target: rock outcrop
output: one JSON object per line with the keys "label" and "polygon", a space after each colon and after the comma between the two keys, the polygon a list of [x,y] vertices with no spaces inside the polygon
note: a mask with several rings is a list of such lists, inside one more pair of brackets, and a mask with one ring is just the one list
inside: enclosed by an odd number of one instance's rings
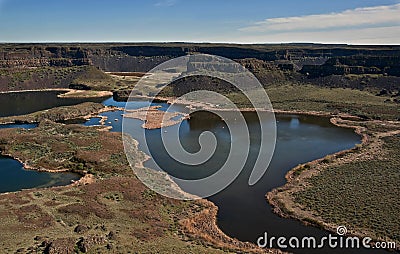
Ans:
{"label": "rock outcrop", "polygon": [[[194,55],[199,53],[217,55],[235,60],[253,72],[263,85],[287,83],[289,81],[293,83],[317,83],[326,78],[331,87],[367,87],[364,75],[376,75],[379,80],[374,87],[380,89],[385,88],[393,90],[393,82],[397,82],[396,77],[400,77],[400,46],[363,46],[308,44],[262,44],[252,45],[230,44],[157,43],[138,43],[134,44],[112,43],[98,44],[0,44],[0,91],[52,88],[67,88],[71,85],[78,88],[87,89],[86,83],[94,82],[80,82],[80,76],[88,72],[96,73],[96,69],[101,72],[146,72],[158,65],[173,58],[190,54]],[[344,78],[348,75],[358,75],[357,79],[340,83],[336,77]],[[111,86],[112,79],[97,87],[107,91],[107,85]],[[191,63],[188,68],[198,68],[199,63]],[[231,71],[228,66],[221,66],[223,70]],[[98,77],[102,77],[99,72]]]}

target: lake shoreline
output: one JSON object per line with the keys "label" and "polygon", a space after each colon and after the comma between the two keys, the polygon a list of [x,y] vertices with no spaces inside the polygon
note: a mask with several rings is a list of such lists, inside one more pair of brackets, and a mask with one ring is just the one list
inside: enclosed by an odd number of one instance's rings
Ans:
{"label": "lake shoreline", "polygon": [[[79,176],[79,180],[72,180],[69,184],[60,186],[52,186],[41,188],[43,187],[37,187],[25,189],[20,190],[32,190],[49,189],[61,187],[70,187],[89,184],[94,183],[96,180],[93,174],[88,173],[88,172],[72,170],[68,169],[58,169],[58,170],[43,168],[37,168],[30,165],[30,164],[23,160],[18,157],[11,155],[13,154],[1,153],[0,156],[4,157],[5,158],[9,158],[17,161],[22,164],[23,169],[26,170],[30,171],[43,172],[55,174],[60,173],[71,173],[75,174]],[[16,193],[20,191],[13,191],[15,192],[10,192],[0,193],[0,195],[6,194],[9,193]]]}
{"label": "lake shoreline", "polygon": [[34,89],[16,90],[4,91],[0,91],[0,94],[5,94],[20,93],[35,92],[39,92],[54,91],[67,92],[72,89],[64,88],[46,88],[42,89]]}
{"label": "lake shoreline", "polygon": [[[313,211],[304,209],[293,201],[293,191],[300,191],[307,186],[307,179],[312,176],[319,174],[324,167],[343,164],[347,162],[352,162],[355,157],[363,156],[370,153],[379,153],[381,148],[382,143],[381,138],[400,134],[399,125],[399,121],[367,119],[346,113],[337,113],[320,111],[286,110],[275,109],[271,110],[248,108],[239,108],[241,112],[272,112],[276,114],[287,115],[296,115],[313,116],[329,118],[330,123],[341,128],[350,128],[361,137],[361,143],[352,148],[340,151],[312,161],[301,164],[289,170],[285,175],[286,183],[266,193],[265,198],[273,208],[273,212],[281,217],[285,218],[298,220],[307,226],[313,226],[331,232],[336,233],[336,229],[341,225],[332,224],[313,214]],[[382,237],[377,237],[375,233],[364,229],[356,228],[348,231],[348,236],[369,237],[373,238],[372,244],[379,241],[394,241],[393,239]],[[221,111],[230,110],[217,108],[213,105],[208,103],[192,103],[188,101],[182,101],[176,104],[192,108],[208,110]],[[362,126],[365,123],[376,123],[385,126],[397,126],[397,130],[388,132],[375,130],[371,132],[368,125]],[[157,97],[157,101],[165,102],[172,105],[176,98],[163,98]],[[316,169],[309,169],[310,165],[316,166]],[[371,152],[369,147],[373,147]]]}
{"label": "lake shoreline", "polygon": [[[273,110],[261,108],[237,108],[242,112],[256,112],[254,111],[263,112],[272,112],[276,114],[295,115],[315,116],[326,117],[338,117],[347,119],[358,120],[366,120],[361,117],[346,113],[337,113],[322,111],[293,110],[284,110],[271,108]],[[191,101],[185,100],[180,99],[179,102],[175,103],[177,105],[185,106],[190,109],[195,108],[201,110],[209,110],[211,109],[217,111],[232,111],[232,109],[219,108],[212,104],[208,103],[201,102],[199,103],[195,103]],[[173,97],[158,97],[154,98],[149,96],[135,95],[136,96],[129,97],[129,99],[152,100],[156,102],[166,103],[172,105],[177,98]]]}
{"label": "lake shoreline", "polygon": [[[187,230],[195,235],[201,235],[205,240],[213,242],[216,246],[225,247],[240,246],[245,247],[254,246],[250,243],[244,243],[238,240],[231,238],[223,233],[217,225],[217,215],[218,207],[210,201],[204,199],[204,202],[211,202],[210,207],[206,210],[195,216],[182,222],[182,225],[186,227]],[[291,111],[278,110],[274,110],[274,113],[278,114],[295,115],[305,115],[325,117],[329,117],[331,122],[331,123],[339,127],[355,129],[356,133],[362,136],[362,146],[366,145],[370,141],[365,129],[363,127],[354,125],[349,125],[348,119],[357,120],[361,120],[361,118],[347,114],[334,114],[327,112],[305,111],[299,111],[295,110]],[[287,183],[284,185],[273,190],[267,194],[267,198],[271,205],[275,207],[274,212],[278,213],[280,216],[294,218],[304,222],[304,218],[300,216],[294,217],[285,213],[285,206],[281,204],[275,197],[277,192],[280,192],[281,188],[286,188],[296,180],[295,175],[300,166],[304,166],[306,164],[319,163],[325,158],[321,158],[314,161],[308,162],[292,169],[288,171],[286,177]],[[90,184],[96,181],[90,181],[91,175],[83,172],[81,183],[80,180],[63,187],[68,188],[72,186],[82,184]],[[345,155],[357,148],[340,151],[330,156],[333,156],[333,162],[335,162],[338,156]],[[211,221],[212,225],[211,228],[202,228],[199,232],[197,227],[192,227],[189,225],[204,225],[204,221]],[[99,111],[87,116],[89,118],[98,115],[103,112]],[[255,109],[242,108],[244,109],[239,109],[244,112],[249,111],[255,111]],[[335,227],[321,227],[329,231],[336,229]],[[39,169],[32,168],[27,164],[27,169],[40,171]],[[66,172],[64,171],[52,171],[42,170],[48,172]],[[308,224],[315,226],[322,221],[318,221],[314,224]],[[257,252],[258,252],[258,248],[251,250]],[[114,110],[122,110],[119,108],[114,108]],[[22,161],[17,158],[14,158],[18,160],[25,165]],[[89,181],[87,181],[86,176],[88,176]]]}
{"label": "lake shoreline", "polygon": [[[178,222],[181,228],[181,235],[191,241],[203,242],[201,244],[211,245],[218,248],[227,249],[236,252],[236,251],[249,253],[284,253],[279,250],[264,250],[252,243],[246,242],[242,242],[236,239],[230,237],[223,233],[217,224],[217,217],[218,207],[210,201],[204,199],[200,199],[192,202],[198,203],[202,209],[197,210],[193,213],[189,213],[186,217],[181,218]],[[70,169],[59,169],[55,170],[50,168],[36,167],[31,165],[29,157],[23,159],[15,154],[9,153],[6,155],[22,163],[25,169],[38,171],[55,173],[56,172],[73,172],[81,174],[82,176],[78,181],[72,182],[68,185],[42,188],[31,188],[9,193],[1,194],[1,196],[14,195],[19,195],[25,191],[30,191],[30,192],[46,190],[70,190],[78,186],[84,186],[96,184],[100,184],[104,179],[98,177],[85,170],[77,172]],[[143,163],[149,158],[143,154],[143,158],[139,158],[134,166],[143,167]],[[173,182],[171,182],[176,191],[182,192],[185,195],[191,195],[184,192]],[[109,130],[105,128],[98,128],[99,132],[104,131],[109,133]],[[79,127],[83,130],[88,130],[94,127]],[[137,140],[133,142],[138,146]],[[144,152],[138,151],[142,154]],[[172,180],[168,178],[170,182]]]}
{"label": "lake shoreline", "polygon": [[[303,207],[294,201],[294,193],[307,189],[308,185],[308,179],[321,173],[326,168],[330,166],[342,165],[352,161],[362,156],[368,156],[375,155],[380,152],[382,143],[381,138],[400,134],[400,130],[385,132],[374,131],[368,134],[369,129],[360,125],[353,121],[334,116],[330,118],[330,122],[336,126],[343,128],[352,128],[356,133],[362,137],[361,143],[350,149],[339,151],[333,154],[308,162],[299,165],[289,170],[285,175],[286,183],[282,186],[276,188],[272,190],[265,195],[266,199],[273,208],[273,212],[284,218],[293,219],[297,220],[308,226],[313,226],[335,233],[337,229],[340,225],[329,223],[320,217],[314,214],[312,210]],[[347,236],[370,237],[376,234],[363,229],[354,228],[356,229],[349,230]],[[384,121],[372,120],[371,122],[379,123],[383,125],[390,124],[399,125],[399,122],[393,121]],[[388,238],[377,237],[373,237],[373,242],[382,241],[388,241]]]}
{"label": "lake shoreline", "polygon": [[26,124],[38,124],[46,118],[49,118],[49,116],[54,116],[52,120],[56,122],[60,122],[72,120],[82,119],[87,120],[94,117],[98,117],[102,118],[102,122],[104,122],[108,119],[99,115],[102,113],[123,110],[123,109],[118,107],[112,106],[105,106],[98,103],[86,102],[75,105],[55,107],[48,109],[37,111],[33,113],[22,115],[0,117],[0,125],[15,124],[21,123]]}
{"label": "lake shoreline", "polygon": [[64,93],[59,95],[56,97],[63,98],[71,98],[75,99],[84,98],[105,98],[113,95],[113,92],[109,91],[84,90],[73,89],[67,88],[45,88],[43,89],[36,89],[16,90],[4,91],[0,91],[0,94],[9,94],[18,93],[39,92],[48,92],[52,91],[57,92],[62,92]]}

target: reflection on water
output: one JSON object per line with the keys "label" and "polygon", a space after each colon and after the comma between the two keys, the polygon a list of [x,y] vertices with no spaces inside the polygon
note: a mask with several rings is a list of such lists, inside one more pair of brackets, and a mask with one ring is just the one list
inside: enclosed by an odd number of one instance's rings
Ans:
{"label": "reflection on water", "polygon": [[54,107],[63,106],[75,105],[81,103],[89,101],[94,102],[102,102],[105,98],[59,98],[56,96],[64,92],[56,91],[39,91],[37,92],[24,92],[12,93],[0,94],[0,117],[27,114],[42,110],[49,109]]}
{"label": "reflection on water", "polygon": [[91,118],[83,123],[84,126],[97,126],[101,125],[101,118],[99,117],[95,117]]}
{"label": "reflection on water", "polygon": [[[209,198],[213,202],[219,207],[218,216],[218,225],[225,233],[240,240],[254,242],[267,231],[270,236],[312,236],[321,237],[328,234],[328,232],[304,225],[298,221],[282,218],[273,213],[271,207],[265,199],[265,194],[272,189],[285,184],[285,174],[296,165],[322,157],[351,147],[360,142],[360,137],[351,129],[338,128],[330,123],[329,119],[313,116],[277,115],[277,141],[275,153],[267,172],[261,180],[254,186],[248,186],[248,180],[260,146],[260,128],[257,115],[251,112],[243,112],[250,132],[251,145],[249,157],[241,174],[230,186],[223,191]],[[139,141],[139,148],[143,151],[146,143],[150,149],[152,159],[146,162],[145,166],[155,168],[156,163],[172,175],[187,179],[194,179],[212,174],[222,166],[229,153],[231,144],[240,146],[240,137],[231,137],[229,130],[224,122],[216,116],[207,112],[200,112],[192,115],[190,120],[184,120],[181,124],[165,128],[168,133],[178,128],[181,145],[189,152],[197,152],[200,148],[198,141],[199,135],[205,131],[211,131],[216,137],[218,144],[216,151],[210,160],[199,166],[187,166],[173,160],[166,152],[161,139],[161,130],[146,130],[146,142],[141,135],[142,121],[135,119],[124,119],[130,127],[128,132]],[[112,131],[121,131],[121,111],[104,113],[109,119],[107,124],[113,127]],[[371,253],[365,250],[325,250],[289,250],[296,253],[358,253]],[[139,102],[130,108],[139,108],[144,105]],[[164,111],[167,105],[162,104],[162,108]]]}
{"label": "reflection on water", "polygon": [[293,117],[290,121],[290,127],[291,129],[295,129],[299,127],[300,123],[299,119],[297,117]]}
{"label": "reflection on water", "polygon": [[[126,108],[130,110],[134,110],[139,109],[150,106],[159,106],[158,110],[164,111],[168,110],[172,112],[185,112],[185,108],[182,106],[174,106],[170,108],[170,105],[167,103],[151,103],[146,100],[141,100],[129,101],[128,103],[115,101],[112,97],[102,102],[106,106],[115,106],[121,108]],[[106,126],[110,126],[112,127],[110,131],[117,132],[122,132],[122,123],[124,110],[118,110],[116,111],[112,111],[101,113],[100,116],[107,117],[107,119],[104,124]],[[90,126],[99,125],[101,118],[95,116],[82,124],[86,126]],[[134,122],[136,122],[136,127],[140,130],[143,123],[141,120],[131,119]],[[179,118],[182,116],[178,116]]]}
{"label": "reflection on water", "polygon": [[13,128],[31,129],[35,128],[39,125],[34,123],[35,124],[0,124],[0,129]]}
{"label": "reflection on water", "polygon": [[[257,115],[251,112],[244,113],[250,134],[251,144],[249,157],[242,172],[236,180],[223,191],[209,198],[213,202],[219,207],[218,216],[218,225],[227,234],[240,240],[254,242],[267,231],[270,236],[299,236],[312,236],[321,237],[327,235],[326,231],[304,225],[298,221],[282,218],[273,213],[271,207],[265,199],[265,194],[272,189],[285,184],[285,174],[292,168],[301,163],[324,157],[326,155],[350,148],[360,142],[360,137],[351,129],[340,128],[331,124],[328,118],[311,116],[277,115],[277,141],[275,153],[267,172],[255,186],[248,186],[248,180],[259,151],[260,143],[260,128]],[[199,166],[187,166],[173,160],[166,152],[162,144],[160,136],[161,130],[146,130],[146,141],[150,149],[152,159],[146,162],[145,166],[155,168],[155,163],[174,176],[179,176],[186,179],[193,179],[206,176],[216,171],[223,164],[229,153],[231,144],[240,146],[242,137],[231,137],[229,130],[223,121],[209,113],[203,112],[192,115],[189,120],[184,121],[179,125],[166,128],[167,133],[178,127],[181,145],[188,151],[195,152],[200,149],[198,138],[203,131],[211,131],[216,137],[218,144],[216,151],[210,160]],[[364,249],[356,250],[333,250],[329,249],[317,250],[310,250],[288,250],[297,253],[372,253]],[[130,134],[139,141],[139,147],[143,150],[144,142],[137,130],[143,122],[132,119],[123,119],[132,127]]]}
{"label": "reflection on water", "polygon": [[[60,186],[70,184],[72,180],[78,180],[80,175],[72,173],[52,173],[24,170],[21,163],[11,158],[5,157],[0,155],[0,193],[16,191],[29,188],[40,187]],[[73,105],[88,101],[98,102],[102,102],[105,98],[84,98],[80,99],[66,98],[60,98],[56,97],[63,92],[57,91],[39,91],[37,92],[25,92],[0,94],[0,117],[26,114],[59,106],[64,106]],[[9,128],[16,128],[31,129],[37,127],[37,124],[8,124],[0,125],[0,129]]]}
{"label": "reflection on water", "polygon": [[41,187],[60,186],[70,184],[72,180],[77,180],[81,177],[79,175],[71,173],[54,173],[40,172],[28,170],[24,170],[21,163],[11,158],[5,157],[0,155],[0,193],[18,191],[23,189],[27,189],[36,187],[41,188]]}
{"label": "reflection on water", "polygon": [[[260,147],[260,128],[257,115],[251,112],[245,112],[245,117],[250,133],[251,144],[249,156],[242,172],[236,180],[223,191],[209,198],[213,202],[219,207],[218,216],[218,225],[228,235],[243,241],[255,242],[257,238],[267,232],[269,236],[295,236],[299,237],[308,236],[322,237],[329,234],[325,231],[312,227],[308,227],[295,220],[281,218],[274,213],[265,198],[267,192],[285,183],[285,175],[290,169],[299,164],[316,159],[352,147],[361,140],[352,130],[335,127],[325,118],[311,116],[277,115],[277,141],[275,153],[267,172],[261,180],[254,186],[248,186],[248,179]],[[141,128],[143,122],[137,119],[124,119],[130,127],[129,132],[133,137],[139,141],[139,148],[143,150],[146,142],[150,149],[153,158],[145,163],[146,167],[155,168],[155,162],[172,175],[188,179],[193,179],[206,176],[216,171],[223,164],[229,153],[231,144],[240,147],[242,137],[231,137],[229,130],[224,122],[210,113],[204,112],[192,115],[191,119],[183,121],[181,124],[165,128],[168,133],[179,127],[179,135],[182,146],[189,152],[195,152],[200,149],[198,138],[203,131],[211,131],[217,139],[218,144],[215,154],[204,164],[197,166],[189,166],[181,164],[170,158],[163,147],[160,135],[160,130],[146,130],[146,140],[143,140]],[[44,174],[31,171],[27,174],[15,160],[0,157],[0,166],[3,181],[0,186],[6,186],[9,182],[11,186],[19,185],[3,179],[15,179],[24,184],[18,188],[29,188],[29,184],[37,186],[51,182],[48,178],[41,182],[40,177],[36,180],[32,174]],[[122,110],[100,114],[107,117],[106,125],[113,127],[111,131],[122,132]],[[297,253],[372,253],[363,249],[359,250],[328,249],[318,250],[310,250],[288,250]],[[144,101],[135,101],[130,103],[129,109],[141,108],[149,104]],[[103,104],[123,107],[126,103],[116,102],[111,97]],[[100,118],[93,118],[83,124],[89,126],[99,124]],[[168,104],[162,103],[158,104],[162,110],[168,109]],[[62,176],[63,180],[67,181],[66,177]],[[15,176],[10,174],[21,174]],[[14,169],[18,167],[20,171]]]}

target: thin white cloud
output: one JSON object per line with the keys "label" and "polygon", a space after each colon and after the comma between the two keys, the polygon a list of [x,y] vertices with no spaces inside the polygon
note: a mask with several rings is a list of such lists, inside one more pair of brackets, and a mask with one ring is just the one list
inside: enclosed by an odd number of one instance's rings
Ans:
{"label": "thin white cloud", "polygon": [[[331,31],[316,31],[298,32],[288,31],[281,33],[242,35],[236,37],[236,42],[247,43],[280,43],[303,42],[326,43],[339,43],[348,44],[371,45],[387,45],[400,44],[400,24],[399,26],[383,27],[348,29],[338,30],[333,32]],[[215,38],[216,41],[230,41],[226,38]]]}
{"label": "thin white cloud", "polygon": [[179,1],[177,0],[162,0],[154,4],[155,7],[168,7],[173,6]]}
{"label": "thin white cloud", "polygon": [[383,27],[400,25],[400,4],[395,4],[393,5],[381,6],[358,8],[336,13],[322,14],[302,16],[298,16],[267,19],[263,21],[257,22],[250,26],[239,29],[240,32],[259,33],[285,33],[289,31],[299,32],[300,31],[317,31],[327,29],[335,30],[356,28],[357,27],[370,27]]}

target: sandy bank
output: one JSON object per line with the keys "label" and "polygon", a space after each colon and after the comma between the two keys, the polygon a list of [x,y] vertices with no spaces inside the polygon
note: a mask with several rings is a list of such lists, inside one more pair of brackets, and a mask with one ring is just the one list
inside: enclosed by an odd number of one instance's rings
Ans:
{"label": "sandy bank", "polygon": [[[135,110],[125,110],[124,117],[138,119],[144,121],[142,127],[146,129],[156,129],[171,126],[179,123],[184,120],[189,118],[190,115],[176,112],[166,112],[159,110],[159,106],[152,106],[148,108],[143,108]],[[177,120],[172,120],[177,117],[181,117]]]}
{"label": "sandy bank", "polygon": [[[332,232],[336,232],[336,230],[339,225],[327,222],[313,211],[306,208],[294,201],[295,193],[308,189],[308,179],[319,174],[329,167],[342,165],[356,161],[361,161],[376,160],[381,156],[383,143],[382,138],[400,134],[400,122],[371,120],[372,121],[356,121],[358,117],[352,117],[347,115],[346,119],[337,116],[330,119],[331,123],[342,128],[351,128],[362,137],[361,144],[357,145],[353,148],[335,153],[319,159],[299,165],[289,171],[285,176],[287,183],[283,186],[277,188],[266,194],[266,198],[274,208],[274,212],[282,217],[296,219],[307,225],[319,227]],[[354,227],[348,231],[348,235],[363,237],[372,237],[374,241],[386,241],[389,240],[381,237],[374,237],[375,233],[364,228],[363,229]],[[390,126],[398,129],[390,131],[371,131],[365,126],[371,123],[385,127]]]}
{"label": "sandy bank", "polygon": [[52,89],[53,88],[48,88],[46,89],[38,89],[22,90],[16,90],[4,91],[0,91],[0,94],[4,94],[17,93],[34,92],[38,92],[53,91],[67,92],[73,89],[69,89],[65,88],[65,89],[60,88],[56,88]]}
{"label": "sandy bank", "polygon": [[84,90],[79,90],[69,89],[67,92],[59,95],[56,97],[63,98],[96,98],[109,97],[113,95],[114,94],[110,91],[104,91]]}

